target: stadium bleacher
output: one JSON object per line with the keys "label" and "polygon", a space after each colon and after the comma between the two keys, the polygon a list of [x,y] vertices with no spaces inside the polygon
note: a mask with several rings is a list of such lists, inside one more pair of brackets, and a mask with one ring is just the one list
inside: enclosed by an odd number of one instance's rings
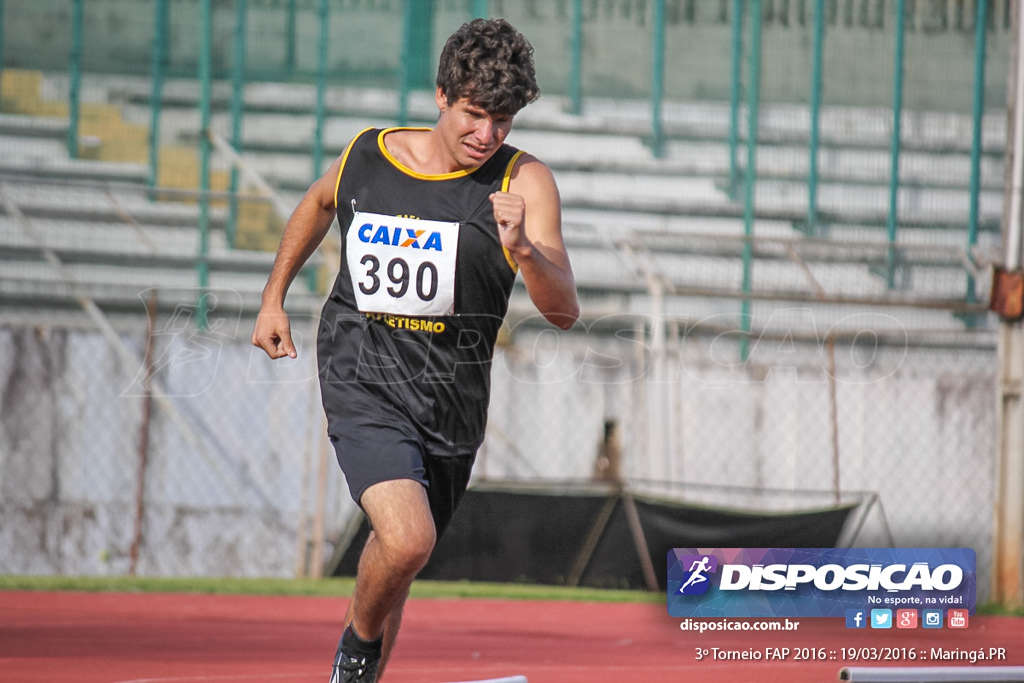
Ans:
{"label": "stadium bleacher", "polygon": [[[884,111],[837,107],[822,114],[821,186],[815,226],[807,226],[807,111],[781,104],[764,114],[759,157],[750,299],[773,297],[812,306],[823,300],[914,308],[916,317],[953,332],[964,327],[961,314],[979,310],[964,292],[968,272],[985,288],[986,265],[997,247],[1002,206],[998,122],[991,122],[983,164],[978,245],[968,254],[962,218],[968,195],[964,180],[970,153],[961,136],[968,117],[942,113],[907,127],[898,242],[886,242],[887,164]],[[564,100],[550,96],[520,114],[510,142],[540,155],[554,170],[563,198],[565,232],[581,290],[599,316],[603,301],[631,300],[630,310],[648,311],[652,275],[671,297],[688,299],[688,310],[715,314],[721,302],[740,298],[744,234],[743,207],[730,176],[727,105],[699,104],[666,108],[666,152],[655,158],[648,143],[648,120],[642,102],[594,100],[581,117],[567,114]],[[123,139],[107,142],[102,133],[85,136],[81,148],[94,151],[70,160],[66,145],[68,122],[36,99],[24,106],[5,98],[6,110],[42,114],[0,113],[0,145],[8,152],[0,165],[4,210],[0,222],[0,257],[4,273],[0,293],[5,309],[74,308],[78,297],[92,298],[105,308],[140,311],[139,292],[155,288],[181,290],[196,287],[199,208],[194,190],[197,175],[195,115],[199,87],[181,79],[167,85],[162,106],[160,193],[149,186],[145,148],[126,154]],[[261,83],[247,90],[242,164],[274,189],[278,206],[293,206],[312,178],[313,86]],[[210,197],[209,287],[239,291],[249,313],[255,312],[284,216],[273,217],[268,199],[254,199],[264,209],[255,221],[239,223],[234,246],[230,245],[225,184],[231,163],[215,156],[215,188]],[[390,125],[396,94],[378,89],[343,88],[331,92],[325,145],[328,162],[356,132],[370,125]],[[91,84],[91,99],[117,103],[123,121],[145,119],[149,95],[145,79],[120,78]],[[433,97],[420,91],[409,100],[413,125],[429,125],[433,115]],[[214,131],[228,127],[224,92],[214,89]],[[60,278],[42,264],[41,249],[50,249],[63,266]],[[316,297],[324,279],[310,278],[311,287],[293,289],[293,296]],[[164,167],[192,163],[183,180],[172,177]],[[528,310],[519,291],[511,312]],[[45,91],[46,74],[38,74],[39,91]]]}

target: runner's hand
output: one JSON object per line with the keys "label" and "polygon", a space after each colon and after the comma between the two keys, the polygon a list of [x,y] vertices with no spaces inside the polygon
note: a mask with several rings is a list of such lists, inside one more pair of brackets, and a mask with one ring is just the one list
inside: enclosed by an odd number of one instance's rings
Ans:
{"label": "runner's hand", "polygon": [[532,248],[526,237],[524,228],[526,204],[524,198],[520,195],[507,192],[495,192],[490,195],[495,219],[498,225],[499,235],[502,244],[515,257],[518,253]]}
{"label": "runner's hand", "polygon": [[258,316],[252,336],[252,344],[264,350],[271,359],[278,359],[286,356],[293,359],[297,357],[297,352],[292,340],[288,315],[283,311],[265,312],[261,310]]}

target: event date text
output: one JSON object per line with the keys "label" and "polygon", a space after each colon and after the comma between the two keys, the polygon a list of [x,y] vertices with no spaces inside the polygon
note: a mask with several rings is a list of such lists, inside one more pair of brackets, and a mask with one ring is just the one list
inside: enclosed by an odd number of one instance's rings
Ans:
{"label": "event date text", "polygon": [[695,660],[734,661],[923,661],[964,661],[972,664],[985,661],[1006,661],[1007,649],[1001,647],[979,648],[974,650],[944,647],[927,648],[867,646],[862,647],[843,647],[834,649],[818,647],[775,647],[732,649],[712,647],[695,649]]}

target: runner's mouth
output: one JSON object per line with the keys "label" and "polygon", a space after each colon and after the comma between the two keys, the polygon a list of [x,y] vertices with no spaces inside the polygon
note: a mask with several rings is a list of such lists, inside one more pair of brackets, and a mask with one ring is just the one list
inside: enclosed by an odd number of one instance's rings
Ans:
{"label": "runner's mouth", "polygon": [[469,143],[465,143],[464,145],[471,155],[479,157],[486,156],[490,151],[492,147],[482,147]]}

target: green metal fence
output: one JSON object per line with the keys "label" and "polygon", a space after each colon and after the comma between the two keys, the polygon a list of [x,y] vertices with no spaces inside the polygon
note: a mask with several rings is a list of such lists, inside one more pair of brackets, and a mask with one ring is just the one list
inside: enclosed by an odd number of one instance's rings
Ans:
{"label": "green metal fence", "polygon": [[[819,119],[828,106],[886,107],[891,110],[886,228],[890,243],[898,239],[904,119],[919,111],[970,113],[972,133],[957,144],[971,151],[965,242],[969,248],[977,242],[984,110],[1005,106],[1010,2],[891,0],[614,0],[561,0],[552,2],[347,0],[91,0],[40,0],[0,4],[5,35],[0,37],[2,64],[10,69],[67,70],[68,152],[72,159],[80,154],[82,79],[87,74],[150,75],[150,183],[156,183],[166,79],[194,79],[199,85],[198,105],[204,130],[212,107],[230,110],[230,141],[239,149],[244,128],[246,84],[263,81],[310,83],[316,86],[311,177],[325,167],[324,129],[333,112],[324,94],[338,85],[367,84],[397,92],[397,104],[385,114],[400,124],[409,122],[409,93],[430,88],[439,43],[457,24],[475,15],[502,14],[523,29],[536,45],[541,86],[546,94],[566,96],[570,112],[585,114],[587,97],[628,99],[634,107],[649,109],[648,143],[653,157],[663,153],[668,139],[687,135],[665,118],[666,102],[716,101],[729,102],[730,188],[750,207],[755,187],[760,105],[784,103],[806,105],[808,118],[798,131],[807,147],[807,231],[819,232],[819,160],[823,147],[861,142],[822,136]],[[212,100],[211,82],[230,84],[230,95]]]}
{"label": "green metal fence", "polygon": [[[391,87],[429,87],[438,43],[460,22],[478,14],[504,15],[528,33],[539,51],[542,85],[547,92],[572,94],[576,108],[586,95],[647,98],[657,105],[659,88],[668,99],[727,99],[739,76],[732,58],[755,38],[742,32],[764,33],[766,97],[803,102],[824,76],[832,102],[889,106],[896,55],[903,54],[907,73],[918,83],[908,94],[908,103],[929,108],[969,110],[971,100],[956,96],[971,91],[975,62],[966,59],[984,27],[994,55],[1005,57],[1011,2],[991,0],[982,3],[942,0],[734,0],[555,0],[543,2],[417,0],[257,0],[226,2],[209,0],[214,43],[212,69],[214,78],[228,78],[241,61],[248,79],[314,81],[322,57],[326,54],[332,81],[369,83]],[[6,36],[5,63],[22,68],[63,69],[76,62],[87,72],[148,74],[155,44],[172,35],[163,63],[168,75],[193,76],[197,67],[205,0],[43,0],[7,3],[5,25],[28,29]],[[1004,106],[1006,60],[998,60],[988,71],[987,105]],[[40,37],[46,37],[48,50],[36,50]]]}

